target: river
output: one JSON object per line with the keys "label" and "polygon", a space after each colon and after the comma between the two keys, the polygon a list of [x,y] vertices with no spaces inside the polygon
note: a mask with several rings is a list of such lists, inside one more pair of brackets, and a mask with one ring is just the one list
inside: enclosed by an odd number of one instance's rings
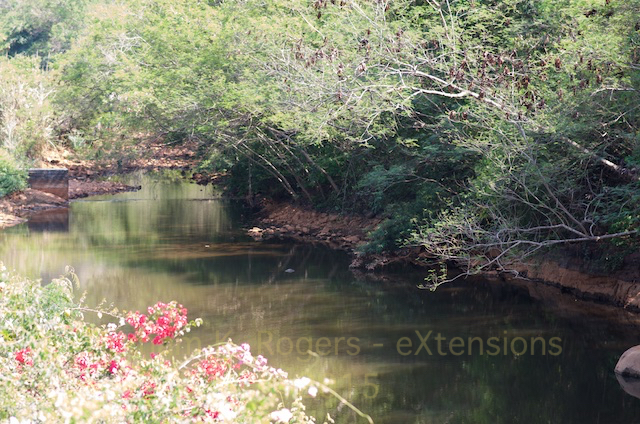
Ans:
{"label": "river", "polygon": [[[441,286],[434,292],[416,289],[424,275],[406,270],[384,278],[372,278],[350,272],[348,255],[317,246],[271,241],[255,241],[245,235],[248,215],[242,205],[221,198],[214,188],[186,183],[174,174],[152,177],[141,175],[131,177],[144,188],[137,192],[73,201],[68,210],[42,214],[33,221],[0,232],[0,260],[23,275],[48,281],[72,267],[80,279],[79,296],[86,292],[86,305],[112,304],[122,310],[141,310],[158,301],[176,300],[188,307],[190,318],[201,317],[205,323],[173,353],[178,357],[190,349],[230,338],[236,343],[249,342],[254,353],[260,353],[293,376],[305,375],[320,381],[328,378],[337,392],[381,423],[640,423],[640,401],[621,390],[612,371],[621,352],[640,342],[640,331],[617,312],[609,315],[596,305],[567,308],[574,300],[558,293],[559,302],[552,304],[532,298],[524,288],[503,283],[475,280]],[[329,406],[341,409],[336,423],[364,422],[331,400]],[[311,410],[323,413],[321,401],[313,401]]]}

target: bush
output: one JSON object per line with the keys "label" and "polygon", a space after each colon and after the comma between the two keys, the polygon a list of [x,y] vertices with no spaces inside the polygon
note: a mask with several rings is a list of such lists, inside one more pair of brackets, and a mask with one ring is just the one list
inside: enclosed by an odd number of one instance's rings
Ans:
{"label": "bush", "polygon": [[[46,286],[8,273],[0,262],[0,359],[0,421],[41,422],[293,422],[298,423],[315,422],[305,411],[302,396],[316,397],[318,390],[333,392],[330,388],[305,378],[290,380],[284,371],[267,366],[267,360],[261,356],[253,356],[247,343],[240,346],[228,342],[196,351],[179,363],[171,363],[168,349],[159,354],[142,354],[141,345],[148,342],[168,347],[201,321],[187,321],[187,310],[176,302],[164,303],[159,302],[143,313],[137,312],[124,313],[86,308],[73,300],[73,277],[56,279]],[[86,313],[111,316],[113,322],[99,327],[83,320]]]}
{"label": "bush", "polygon": [[6,196],[7,194],[24,189],[27,185],[27,172],[17,168],[13,162],[9,159],[8,155],[3,155],[0,150],[0,197]]}

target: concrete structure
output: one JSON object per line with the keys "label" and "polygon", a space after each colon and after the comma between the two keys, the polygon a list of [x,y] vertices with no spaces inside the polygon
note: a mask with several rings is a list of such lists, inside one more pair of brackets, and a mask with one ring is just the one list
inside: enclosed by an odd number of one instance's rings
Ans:
{"label": "concrete structure", "polygon": [[69,195],[69,178],[67,168],[53,169],[33,168],[28,170],[30,188],[55,195],[68,201]]}

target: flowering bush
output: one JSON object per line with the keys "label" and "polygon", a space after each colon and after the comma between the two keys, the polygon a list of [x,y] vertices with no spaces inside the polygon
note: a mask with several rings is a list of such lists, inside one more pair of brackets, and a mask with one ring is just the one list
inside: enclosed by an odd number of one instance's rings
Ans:
{"label": "flowering bush", "polygon": [[[306,414],[302,396],[316,396],[318,389],[331,392],[329,388],[305,378],[290,380],[285,372],[267,365],[267,358],[252,355],[249,344],[238,345],[228,342],[196,351],[179,363],[170,361],[166,350],[159,354],[143,355],[140,345],[147,342],[167,346],[200,324],[201,320],[187,321],[187,309],[176,302],[159,303],[148,308],[147,313],[131,312],[126,314],[88,309],[74,302],[72,294],[73,284],[71,278],[58,279],[45,286],[8,273],[0,262],[0,368],[0,420],[35,422],[252,422],[297,423],[316,422]],[[100,326],[85,322],[83,314],[88,312],[111,316],[115,322]]]}

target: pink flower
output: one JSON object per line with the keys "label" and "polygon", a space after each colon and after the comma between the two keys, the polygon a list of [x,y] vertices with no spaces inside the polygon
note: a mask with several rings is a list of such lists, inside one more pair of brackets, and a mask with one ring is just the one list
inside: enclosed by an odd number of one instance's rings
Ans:
{"label": "pink flower", "polygon": [[32,350],[28,347],[15,352],[15,360],[22,365],[29,365],[29,366],[33,365]]}
{"label": "pink flower", "polygon": [[266,366],[268,361],[266,361],[268,360],[261,355],[258,355],[256,358],[255,363],[257,367],[261,368]]}
{"label": "pink flower", "polygon": [[210,418],[214,419],[218,419],[220,413],[221,412],[217,411],[206,410],[205,412]]}
{"label": "pink flower", "polygon": [[75,359],[75,365],[82,370],[85,370],[89,365],[89,360],[88,353],[84,352],[81,352]]}
{"label": "pink flower", "polygon": [[197,365],[197,369],[195,373],[201,373],[210,381],[217,378],[223,376],[227,372],[228,368],[227,364],[222,360],[214,357],[210,357],[200,361]]}
{"label": "pink flower", "polygon": [[173,301],[167,304],[159,302],[154,305],[147,308],[148,316],[141,314],[137,311],[134,313],[129,313],[125,321],[135,328],[135,338],[145,342],[149,341],[151,335],[155,335],[151,341],[155,344],[162,344],[165,339],[176,337],[178,331],[188,325],[187,315],[187,309]]}
{"label": "pink flower", "polygon": [[156,384],[152,382],[145,382],[140,388],[140,389],[146,397],[147,396],[154,394],[155,390]]}
{"label": "pink flower", "polygon": [[124,333],[120,332],[116,333],[115,332],[111,332],[107,334],[105,342],[107,348],[113,351],[121,353],[125,351],[125,345],[126,337]]}
{"label": "pink flower", "polygon": [[114,360],[112,360],[109,365],[108,369],[109,373],[114,374],[119,368],[119,364]]}

